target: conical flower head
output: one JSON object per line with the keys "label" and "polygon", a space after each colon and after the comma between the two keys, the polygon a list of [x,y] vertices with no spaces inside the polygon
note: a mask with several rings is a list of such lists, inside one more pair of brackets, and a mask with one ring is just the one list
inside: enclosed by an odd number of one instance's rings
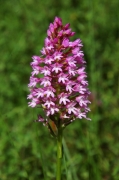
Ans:
{"label": "conical flower head", "polygon": [[[80,119],[85,118],[89,120],[86,115],[89,110],[88,105],[91,102],[87,99],[90,93],[87,87],[89,83],[86,81],[85,62],[83,57],[84,55],[82,49],[81,51],[82,45],[81,41],[82,40],[78,39],[72,42],[70,41],[70,37],[76,34],[70,28],[70,24],[63,25],[60,18],[56,17],[53,23],[49,24],[49,28],[47,31],[47,36],[45,40],[45,44],[41,51],[42,56],[33,56],[33,61],[31,64],[33,70],[30,78],[30,82],[28,86],[30,90],[30,94],[28,95],[28,99],[30,99],[29,106],[34,107],[38,105],[42,106],[44,110],[47,117],[46,120],[39,116],[38,121],[48,124],[50,118],[57,126],[57,119],[60,119],[63,127],[69,124],[74,120],[78,118]],[[39,78],[39,74],[42,74],[43,76]]]}

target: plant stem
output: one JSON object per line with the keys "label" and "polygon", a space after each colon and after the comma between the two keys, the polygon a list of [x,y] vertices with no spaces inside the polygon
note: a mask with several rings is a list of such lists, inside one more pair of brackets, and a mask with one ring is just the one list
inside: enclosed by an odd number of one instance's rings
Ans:
{"label": "plant stem", "polygon": [[61,180],[61,170],[62,156],[63,156],[62,153],[62,129],[59,129],[58,133],[57,142],[57,169],[56,180]]}

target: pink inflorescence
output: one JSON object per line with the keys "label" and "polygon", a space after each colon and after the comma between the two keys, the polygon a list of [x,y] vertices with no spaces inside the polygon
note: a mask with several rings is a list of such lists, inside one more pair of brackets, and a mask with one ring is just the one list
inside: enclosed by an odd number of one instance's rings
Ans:
{"label": "pink inflorescence", "polygon": [[33,70],[31,74],[30,81],[28,85],[30,90],[30,94],[28,95],[28,99],[30,99],[29,106],[34,107],[38,105],[42,106],[45,112],[46,116],[46,121],[39,114],[38,121],[44,122],[48,122],[48,118],[53,119],[60,119],[63,125],[68,124],[77,118],[81,119],[84,118],[90,120],[86,115],[89,110],[88,105],[91,102],[87,99],[90,93],[87,87],[89,83],[85,80],[87,76],[85,70],[85,62],[83,58],[84,54],[81,50],[82,44],[80,39],[74,40],[76,41],[71,42],[70,39],[75,33],[69,28],[70,24],[63,25],[61,19],[56,16],[54,22],[50,24],[47,32],[47,36],[45,40],[45,44],[41,52],[42,56],[32,56],[33,61],[31,64]]}

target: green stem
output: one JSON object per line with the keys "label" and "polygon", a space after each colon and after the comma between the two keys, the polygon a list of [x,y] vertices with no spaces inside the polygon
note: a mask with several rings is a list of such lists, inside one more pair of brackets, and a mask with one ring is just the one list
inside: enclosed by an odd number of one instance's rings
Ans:
{"label": "green stem", "polygon": [[56,180],[61,180],[61,171],[62,157],[62,129],[59,129],[57,140],[57,169]]}

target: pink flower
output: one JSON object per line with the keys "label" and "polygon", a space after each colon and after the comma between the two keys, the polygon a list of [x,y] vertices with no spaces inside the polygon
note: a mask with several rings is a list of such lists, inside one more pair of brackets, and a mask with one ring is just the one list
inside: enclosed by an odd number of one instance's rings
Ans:
{"label": "pink flower", "polygon": [[50,23],[49,28],[47,31],[47,36],[45,40],[44,46],[41,51],[41,56],[32,56],[33,62],[30,64],[33,70],[31,74],[30,81],[28,85],[30,92],[27,98],[30,101],[28,106],[35,107],[38,105],[42,107],[46,115],[46,120],[41,116],[38,117],[38,121],[42,122],[47,125],[50,119],[54,122],[56,126],[58,126],[57,119],[61,120],[62,126],[63,128],[78,118],[80,119],[84,118],[90,120],[87,116],[88,111],[90,111],[87,105],[91,102],[88,99],[90,92],[88,89],[88,81],[86,80],[87,76],[85,70],[85,63],[83,51],[81,49],[83,45],[82,44],[80,39],[76,39],[74,42],[70,41],[70,37],[76,33],[71,31],[70,24],[63,25],[60,18],[56,17],[53,23]]}
{"label": "pink flower", "polygon": [[68,99],[68,94],[66,93],[62,93],[57,97],[59,97],[60,101],[59,99],[59,104],[64,104],[65,105],[69,102],[71,101]]}
{"label": "pink flower", "polygon": [[59,84],[61,82],[64,84],[68,81],[67,74],[60,73],[59,76],[58,80]]}
{"label": "pink flower", "polygon": [[32,101],[28,103],[30,105],[28,106],[35,107],[40,101],[36,98],[32,98]]}
{"label": "pink flower", "polygon": [[30,79],[30,84],[29,82],[28,87],[35,87],[39,81],[39,79],[35,77],[31,76]]}
{"label": "pink flower", "polygon": [[68,64],[69,67],[76,67],[76,62],[73,57],[68,57],[66,60]]}
{"label": "pink flower", "polygon": [[73,85],[76,84],[72,81],[68,81],[66,84],[66,91],[70,92],[71,94],[73,91]]}
{"label": "pink flower", "polygon": [[33,70],[31,74],[32,74],[32,76],[40,74],[39,73],[41,68],[37,66],[34,65],[33,68]]}
{"label": "pink flower", "polygon": [[40,72],[41,74],[42,72],[45,76],[49,76],[51,74],[50,69],[49,67],[45,66],[44,66]]}
{"label": "pink flower", "polygon": [[37,88],[36,91],[35,93],[34,91],[34,95],[38,98],[45,96],[44,95],[44,90],[41,88]]}
{"label": "pink flower", "polygon": [[74,76],[76,75],[76,68],[70,67],[71,66],[67,67],[67,68],[69,75]]}
{"label": "pink flower", "polygon": [[72,114],[77,114],[77,108],[74,106],[78,103],[74,102],[69,103],[67,106],[66,106],[68,110],[68,114],[74,113]]}
{"label": "pink flower", "polygon": [[62,71],[62,67],[61,69],[62,65],[58,63],[56,63],[52,65],[52,72],[55,71],[53,72],[57,73]]}
{"label": "pink flower", "polygon": [[54,106],[55,107],[50,107],[47,111],[47,116],[52,115],[58,112],[60,110],[58,108]]}
{"label": "pink flower", "polygon": [[32,57],[33,61],[31,64],[32,67],[36,65],[37,66],[42,62],[42,58],[41,58],[38,56],[34,56]]}
{"label": "pink flower", "polygon": [[54,98],[55,96],[54,92],[57,91],[55,89],[50,86],[46,88],[44,94],[45,94],[47,98],[52,97]]}
{"label": "pink flower", "polygon": [[53,61],[56,61],[52,58],[54,57],[48,56],[45,58],[45,64],[47,65],[48,64],[52,64]]}
{"label": "pink flower", "polygon": [[61,52],[58,52],[56,51],[53,56],[54,58],[52,59],[59,60],[63,57]]}
{"label": "pink flower", "polygon": [[46,105],[48,109],[49,108],[56,105],[55,104],[55,103],[50,100],[47,100],[44,104],[45,107]]}
{"label": "pink flower", "polygon": [[44,87],[52,85],[51,84],[51,78],[46,76],[47,77],[44,77],[40,79],[41,81],[40,85],[43,85]]}

